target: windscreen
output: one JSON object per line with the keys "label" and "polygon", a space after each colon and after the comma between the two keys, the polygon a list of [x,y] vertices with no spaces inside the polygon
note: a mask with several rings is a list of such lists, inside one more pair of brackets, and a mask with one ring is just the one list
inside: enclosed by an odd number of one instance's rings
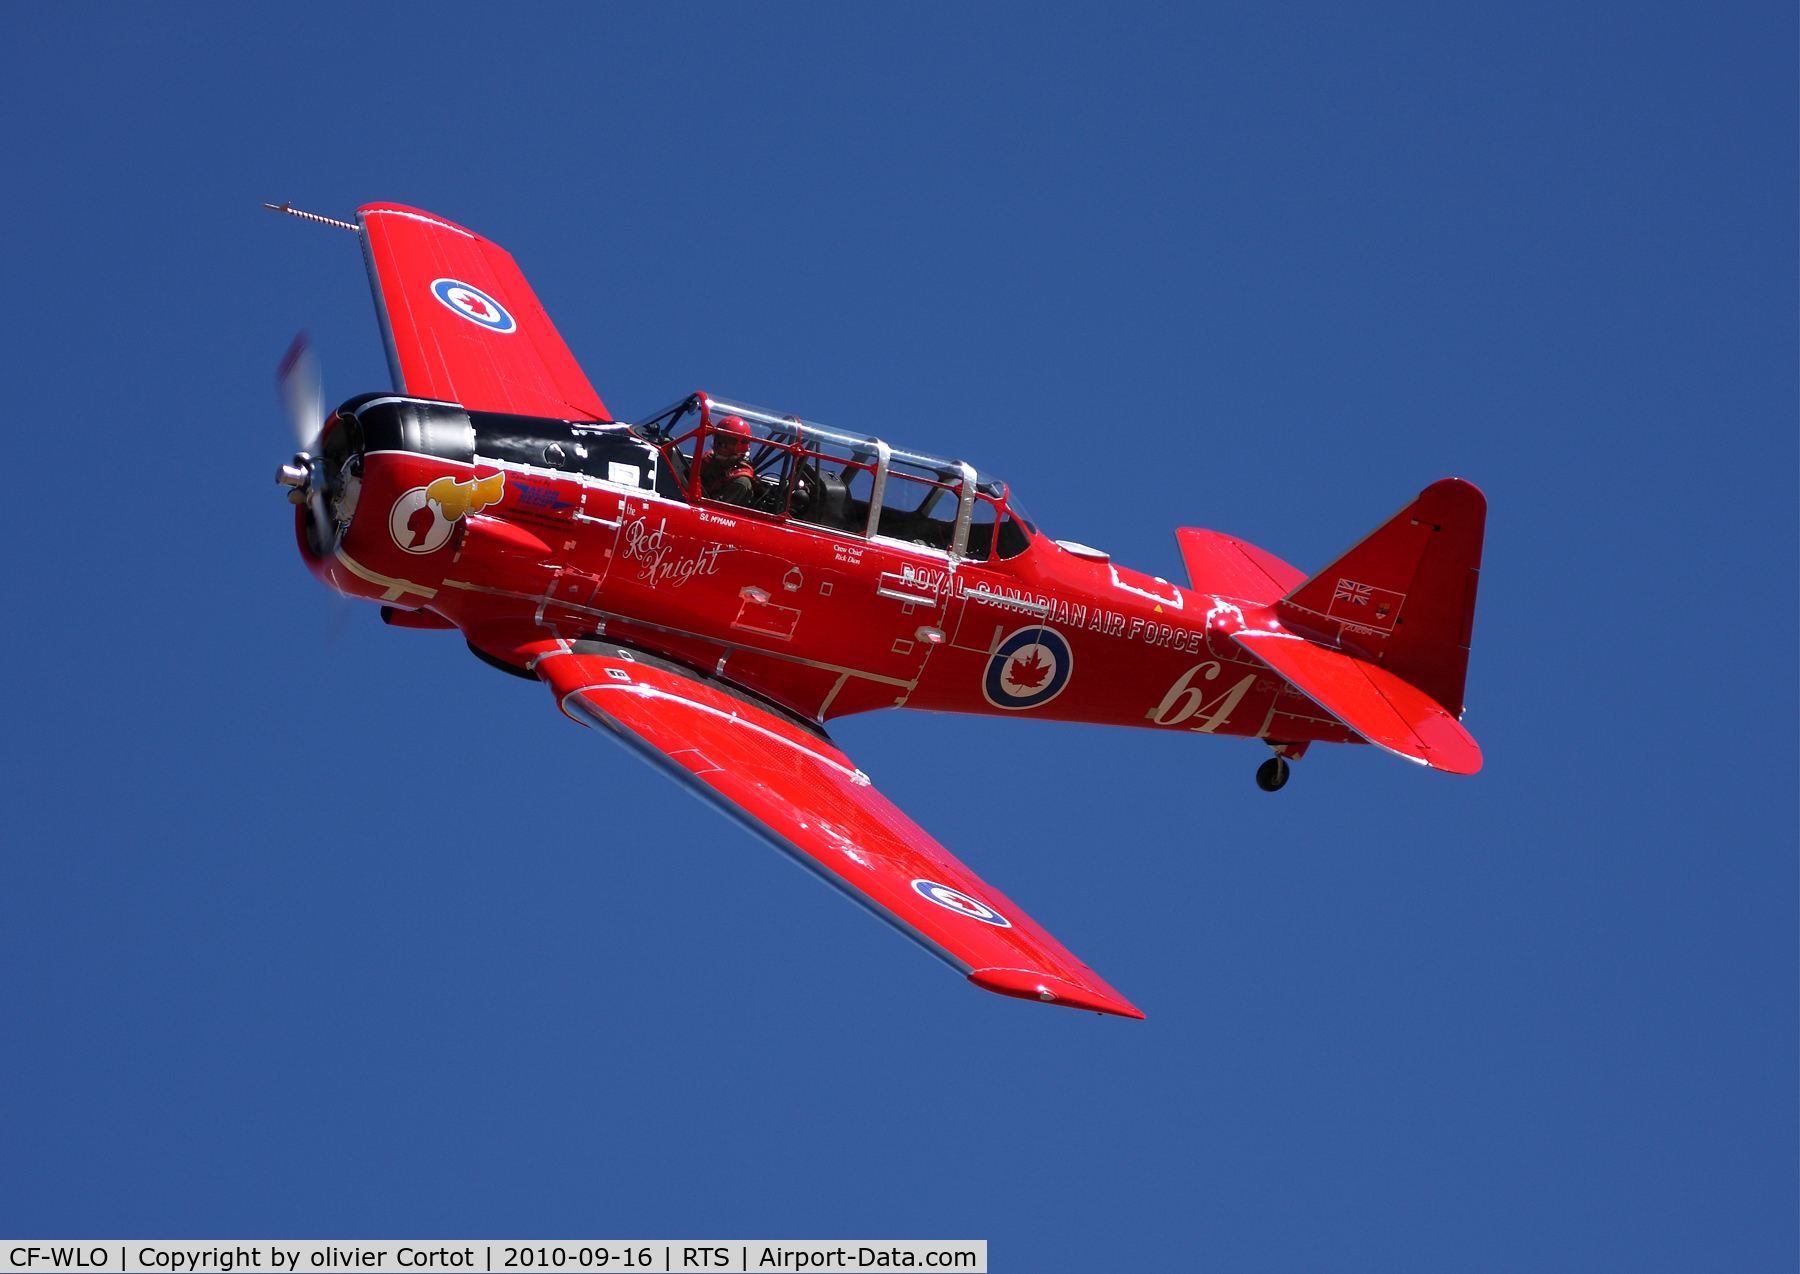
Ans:
{"label": "windscreen", "polygon": [[1037,528],[1010,509],[1007,484],[951,459],[891,447],[878,439],[837,430],[738,401],[697,393],[631,426],[635,432],[662,449],[670,487],[690,500],[729,505],[837,531],[892,540],[920,548],[975,560],[1013,557],[1026,550]]}

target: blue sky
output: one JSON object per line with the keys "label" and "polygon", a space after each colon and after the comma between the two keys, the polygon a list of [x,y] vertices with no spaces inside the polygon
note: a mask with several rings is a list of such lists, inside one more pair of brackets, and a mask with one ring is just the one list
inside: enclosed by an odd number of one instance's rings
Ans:
{"label": "blue sky", "polygon": [[[996,1269],[1201,1268],[1228,1270],[1792,1269],[1796,1253],[1796,21],[1792,6],[1043,7],[313,6],[9,9],[0,21],[10,304],[0,308],[9,472],[0,951],[0,1231],[26,1236],[988,1237]],[[509,248],[614,413],[636,418],[699,388],[966,459],[1009,480],[1049,531],[1178,578],[1177,525],[1229,531],[1314,571],[1437,477],[1476,481],[1492,506],[1465,721],[1488,757],[1472,780],[1429,774],[1368,748],[1314,748],[1278,796],[1254,787],[1255,743],[893,712],[841,721],[836,737],[894,800],[1150,1014],[1138,1024],[983,995],[441,634],[383,629],[371,608],[336,609],[300,566],[273,469],[287,452],[271,371],[296,328],[313,333],[333,400],[387,384],[366,284],[351,237],[260,211],[279,199],[338,217],[373,199],[428,207]]]}

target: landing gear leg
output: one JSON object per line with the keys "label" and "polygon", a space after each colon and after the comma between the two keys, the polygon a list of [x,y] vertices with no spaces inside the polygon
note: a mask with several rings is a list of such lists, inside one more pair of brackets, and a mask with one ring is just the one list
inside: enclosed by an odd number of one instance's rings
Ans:
{"label": "landing gear leg", "polygon": [[1288,780],[1290,768],[1287,761],[1281,755],[1267,759],[1256,771],[1256,782],[1262,790],[1272,792],[1281,789]]}

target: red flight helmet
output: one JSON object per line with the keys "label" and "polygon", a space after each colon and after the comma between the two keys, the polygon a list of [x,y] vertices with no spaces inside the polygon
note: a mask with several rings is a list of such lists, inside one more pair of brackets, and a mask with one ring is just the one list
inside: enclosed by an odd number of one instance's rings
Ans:
{"label": "red flight helmet", "polygon": [[726,415],[718,420],[714,425],[714,432],[733,436],[743,439],[747,444],[752,438],[752,432],[750,426],[740,417],[736,415]]}

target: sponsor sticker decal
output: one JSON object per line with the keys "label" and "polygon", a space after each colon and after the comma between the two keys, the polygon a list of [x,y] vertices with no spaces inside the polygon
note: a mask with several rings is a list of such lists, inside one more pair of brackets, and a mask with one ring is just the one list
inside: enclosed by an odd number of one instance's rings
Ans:
{"label": "sponsor sticker decal", "polygon": [[554,487],[527,482],[515,477],[513,485],[517,496],[517,508],[526,511],[555,514],[567,509],[580,508],[579,502],[563,500]]}
{"label": "sponsor sticker decal", "polygon": [[481,290],[453,279],[441,278],[432,281],[431,291],[441,304],[466,319],[492,331],[504,334],[516,331],[516,324],[509,312],[490,296]]}
{"label": "sponsor sticker decal", "polygon": [[999,927],[1012,928],[1010,922],[993,909],[964,893],[948,886],[925,879],[916,879],[912,881],[912,888],[926,899],[969,918]]}
{"label": "sponsor sticker decal", "polygon": [[1054,629],[1039,625],[1013,631],[1000,642],[988,662],[982,681],[983,696],[994,706],[1008,710],[1023,710],[1038,707],[1059,695],[1068,684],[1072,670],[1072,654],[1065,638]]}
{"label": "sponsor sticker decal", "polygon": [[476,512],[502,500],[505,492],[505,472],[501,472],[482,478],[473,478],[460,483],[447,476],[438,479],[427,486],[415,487],[403,493],[395,502],[390,513],[390,532],[396,545],[408,553],[419,554],[431,553],[444,545],[456,523],[467,513]]}

